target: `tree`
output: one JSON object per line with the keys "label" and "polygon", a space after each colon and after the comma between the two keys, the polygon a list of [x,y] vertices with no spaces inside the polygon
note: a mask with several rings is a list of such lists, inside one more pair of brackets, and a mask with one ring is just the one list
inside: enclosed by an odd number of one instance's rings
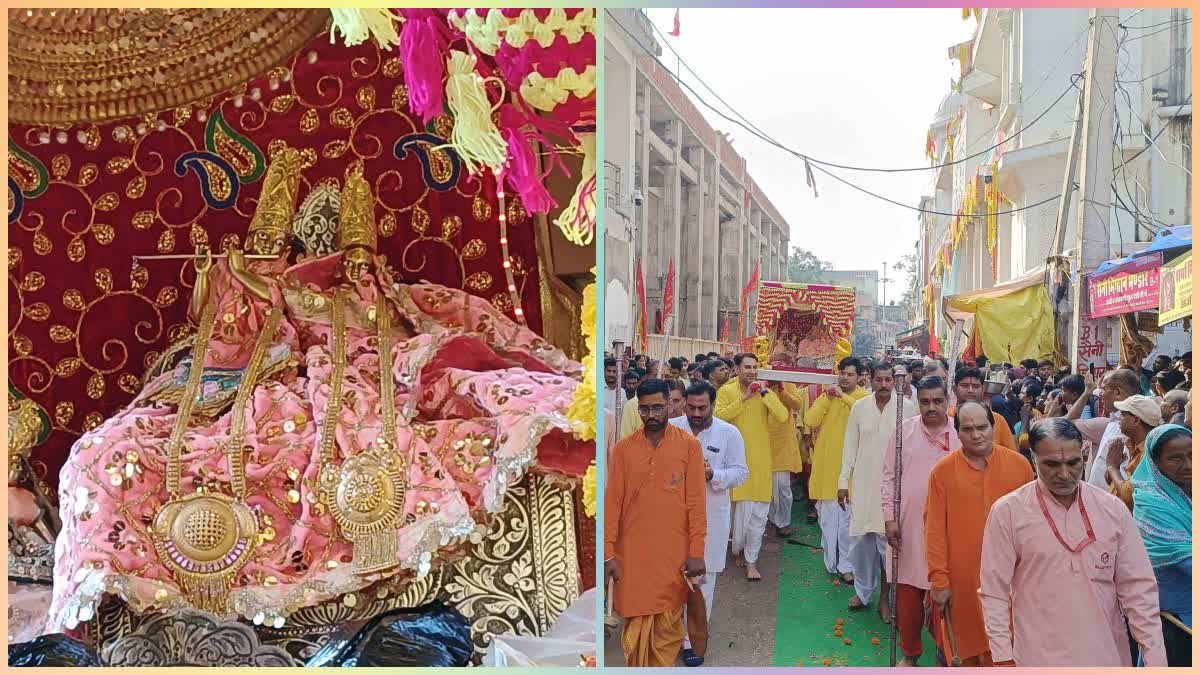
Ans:
{"label": "tree", "polygon": [[917,271],[917,261],[915,253],[908,253],[902,257],[900,262],[895,264],[894,268],[905,273],[906,279],[906,289],[900,302],[906,307],[909,314],[913,314],[919,305],[920,292]]}
{"label": "tree", "polygon": [[851,343],[852,355],[861,358],[873,357],[879,349],[880,345],[869,329],[869,325],[865,322],[861,325],[856,325],[851,337]]}
{"label": "tree", "polygon": [[832,270],[832,264],[820,259],[813,252],[797,246],[792,248],[788,261],[787,278],[788,282],[811,283],[830,283],[823,273]]}

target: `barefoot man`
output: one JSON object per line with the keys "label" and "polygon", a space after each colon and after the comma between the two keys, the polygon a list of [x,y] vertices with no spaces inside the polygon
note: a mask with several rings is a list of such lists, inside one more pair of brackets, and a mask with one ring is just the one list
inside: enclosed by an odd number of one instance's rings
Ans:
{"label": "barefoot man", "polygon": [[622,645],[627,665],[673,667],[684,639],[683,607],[689,592],[684,576],[695,578],[705,575],[704,557],[706,526],[704,461],[699,442],[690,433],[668,423],[668,386],[664,380],[648,380],[637,387],[637,407],[644,426],[615,445],[605,492],[604,531],[605,579],[615,582],[615,610],[624,620]]}
{"label": "barefoot man", "polygon": [[[961,402],[954,424],[962,446],[935,464],[930,476],[925,515],[925,542],[931,598],[942,613],[949,612],[962,667],[992,666],[980,600],[978,596],[980,561],[984,527],[991,507],[1000,498],[1034,479],[1032,469],[1023,455],[995,443],[995,421],[987,408],[975,401]],[[949,661],[950,645],[938,634],[938,642]],[[948,632],[948,626],[942,622],[939,633]]]}
{"label": "barefoot man", "polygon": [[[847,425],[837,494],[839,506],[850,513],[850,561],[853,568],[855,593],[847,603],[852,612],[867,606],[875,590],[886,549],[883,514],[880,501],[884,454],[889,438],[894,441],[896,421],[895,375],[905,374],[905,367],[877,363],[871,367],[871,384],[875,395],[860,400],[852,407]],[[917,415],[916,404],[904,397],[903,417],[907,419]],[[885,600],[880,602],[879,610],[886,623],[891,620]],[[887,599],[886,581],[880,597]]]}
{"label": "barefoot man", "polygon": [[735,556],[741,555],[737,562],[738,566],[745,566],[747,579],[755,582],[762,579],[757,562],[766,527],[772,495],[772,458],[768,424],[768,418],[781,423],[789,418],[787,410],[777,395],[757,379],[757,359],[752,353],[742,353],[735,357],[736,376],[719,389],[715,413],[717,417],[736,426],[743,438],[749,477],[743,484],[733,489],[731,493],[733,504],[733,533],[732,550]]}
{"label": "barefoot man", "polygon": [[896,618],[902,656],[897,666],[916,666],[923,651],[921,631],[924,625],[926,593],[929,587],[924,536],[924,513],[930,474],[934,465],[959,444],[957,434],[949,422],[946,384],[942,378],[931,375],[917,384],[919,416],[904,421],[902,433],[901,499],[898,512],[894,505],[895,467],[895,436],[890,437],[885,453],[881,497],[885,531],[889,545],[899,551],[898,578],[888,580],[896,584]]}

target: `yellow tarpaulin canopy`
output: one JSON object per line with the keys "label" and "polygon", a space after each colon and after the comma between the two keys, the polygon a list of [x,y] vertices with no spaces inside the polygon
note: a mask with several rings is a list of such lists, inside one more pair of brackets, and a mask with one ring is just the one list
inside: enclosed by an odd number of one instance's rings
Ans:
{"label": "yellow tarpaulin canopy", "polygon": [[943,311],[952,324],[957,319],[974,319],[973,332],[981,344],[976,346],[992,360],[1016,361],[1024,358],[1053,359],[1055,348],[1054,314],[1044,283],[1044,268],[1039,268],[1027,275],[990,289],[945,297]]}

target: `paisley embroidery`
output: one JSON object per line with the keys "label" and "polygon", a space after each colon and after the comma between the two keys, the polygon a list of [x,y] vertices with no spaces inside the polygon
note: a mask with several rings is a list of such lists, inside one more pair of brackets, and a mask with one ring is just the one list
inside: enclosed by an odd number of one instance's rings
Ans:
{"label": "paisley embroidery", "polygon": [[231,208],[236,202],[240,186],[237,173],[227,162],[217,155],[207,151],[194,151],[183,154],[176,162],[175,171],[177,176],[183,177],[189,168],[193,169],[198,176],[205,201],[213,208],[221,210]]}
{"label": "paisley embroidery", "polygon": [[458,181],[461,173],[461,160],[452,149],[438,147],[446,145],[446,140],[433,134],[425,133],[404,135],[396,143],[394,149],[395,156],[399,159],[407,158],[409,149],[415,154],[421,163],[423,178],[426,184],[431,188],[438,191],[448,191],[454,188]]}
{"label": "paisley embroidery", "polygon": [[10,180],[14,178],[25,198],[35,198],[41,195],[48,187],[49,175],[45,165],[21,148],[10,139],[8,163]]}
{"label": "paisley embroidery", "polygon": [[23,210],[24,202],[24,197],[19,186],[11,176],[8,178],[9,200],[8,224],[10,225],[19,220]]}
{"label": "paisley embroidery", "polygon": [[241,183],[251,183],[261,178],[265,171],[265,159],[263,154],[253,142],[236,132],[229,126],[220,110],[214,110],[206,126],[205,137],[206,146],[209,151],[225,159],[234,169]]}

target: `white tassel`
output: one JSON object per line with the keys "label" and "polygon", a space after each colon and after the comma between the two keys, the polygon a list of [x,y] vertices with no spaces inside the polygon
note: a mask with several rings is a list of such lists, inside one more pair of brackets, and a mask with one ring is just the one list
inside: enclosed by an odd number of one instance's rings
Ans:
{"label": "white tassel", "polygon": [[504,165],[508,145],[491,117],[498,105],[492,105],[484,88],[484,79],[475,72],[476,57],[461,51],[451,51],[447,64],[446,100],[455,122],[449,145],[458,153],[469,173],[475,173],[480,164],[495,171]]}
{"label": "white tassel", "polygon": [[403,19],[386,8],[356,8],[354,9],[331,9],[333,25],[330,31],[330,42],[334,42],[339,31],[344,35],[346,46],[357,46],[372,37],[381,49],[390,49],[399,45],[400,39],[396,26]]}

